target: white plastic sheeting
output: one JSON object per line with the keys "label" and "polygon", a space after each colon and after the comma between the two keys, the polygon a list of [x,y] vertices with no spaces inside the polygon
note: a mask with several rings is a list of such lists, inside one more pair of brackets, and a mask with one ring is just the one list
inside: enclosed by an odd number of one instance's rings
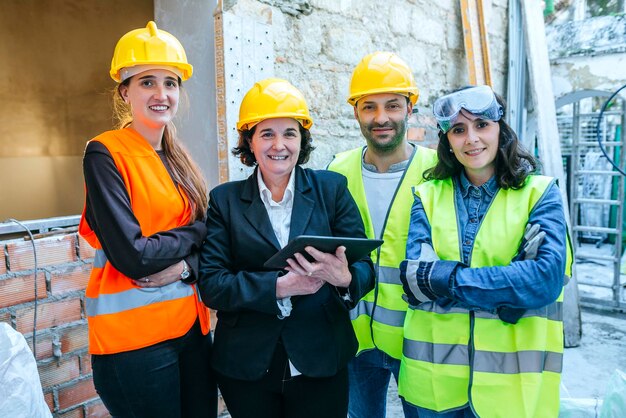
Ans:
{"label": "white plastic sheeting", "polygon": [[607,393],[604,399],[600,416],[601,418],[626,417],[626,373],[616,368],[607,386]]}
{"label": "white plastic sheeting", "polygon": [[16,331],[8,324],[0,322],[0,417],[23,418],[47,418],[52,416],[44,398],[35,360],[31,351],[23,335]]}
{"label": "white plastic sheeting", "polygon": [[559,418],[621,418],[626,417],[626,374],[619,369],[615,369],[606,385],[607,389],[604,399],[592,398],[578,399],[574,398],[570,398],[567,389],[561,384],[561,396]]}

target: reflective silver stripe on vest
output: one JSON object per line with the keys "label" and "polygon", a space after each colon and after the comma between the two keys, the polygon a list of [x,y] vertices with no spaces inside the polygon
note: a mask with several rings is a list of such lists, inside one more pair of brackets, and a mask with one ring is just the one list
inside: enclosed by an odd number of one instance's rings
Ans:
{"label": "reflective silver stripe on vest", "polygon": [[399,268],[379,266],[378,275],[378,283],[395,284],[402,285],[400,278],[400,270]]}
{"label": "reflective silver stripe on vest", "polygon": [[107,259],[106,255],[102,249],[96,249],[93,263],[93,267],[96,268],[104,268],[105,265],[108,260]]}
{"label": "reflective silver stripe on vest", "polygon": [[[523,314],[522,318],[533,317],[538,317],[545,318],[549,320],[558,321],[563,321],[563,311],[562,302],[555,302],[545,307],[536,309],[529,309]],[[475,311],[475,318],[492,319],[499,319],[497,313],[493,313],[489,311]]]}
{"label": "reflective silver stripe on vest", "polygon": [[362,299],[357,304],[354,308],[350,310],[349,315],[350,313],[350,320],[354,320],[361,315],[365,315],[370,316],[374,306],[373,302],[368,302]]}
{"label": "reflective silver stripe on vest", "polygon": [[469,314],[469,310],[465,308],[458,306],[450,306],[442,307],[434,301],[428,301],[416,306],[411,305],[409,308],[414,310],[418,310],[440,314]]}
{"label": "reflective silver stripe on vest", "polygon": [[[563,309],[562,302],[555,302],[543,308],[527,310],[522,317],[540,317],[555,321],[563,321]],[[434,302],[426,302],[416,306],[410,306],[411,309],[418,310],[440,314],[461,313],[469,314],[469,310],[458,306],[446,307],[442,307]],[[498,314],[490,311],[482,310],[478,310],[474,312],[476,318],[487,319],[499,319]]]}
{"label": "reflective silver stripe on vest", "polygon": [[557,373],[561,373],[563,356],[562,353],[538,351],[523,351],[508,353],[481,351],[476,351],[474,357],[473,370],[476,372],[481,372],[505,374],[534,373],[539,373],[546,371]]}
{"label": "reflective silver stripe on vest", "polygon": [[[401,311],[391,310],[377,305],[374,314],[374,321],[387,325],[397,327],[403,327],[406,314],[406,311]],[[350,319],[354,320],[361,315],[367,315],[371,317],[374,309],[374,303],[363,300],[360,300],[356,307],[350,311]]]}
{"label": "reflective silver stripe on vest", "polygon": [[85,298],[86,315],[91,317],[101,315],[117,313],[144,306],[156,303],[188,297],[194,294],[193,287],[178,281],[159,288],[134,288],[123,292],[112,294],[102,294],[95,298]]}
{"label": "reflective silver stripe on vest", "polygon": [[[480,372],[506,374],[533,373],[539,373],[546,371],[561,373],[563,356],[561,353],[552,352],[534,351],[529,350],[509,353],[498,352],[478,351],[474,352],[473,371]],[[438,344],[412,340],[405,338],[403,344],[403,355],[407,358],[436,364],[459,365],[469,365],[468,345]]]}
{"label": "reflective silver stripe on vest", "polygon": [[442,344],[438,344],[416,341],[405,338],[403,342],[403,355],[408,358],[415,360],[423,361],[436,364],[465,365],[469,365],[468,345]]}

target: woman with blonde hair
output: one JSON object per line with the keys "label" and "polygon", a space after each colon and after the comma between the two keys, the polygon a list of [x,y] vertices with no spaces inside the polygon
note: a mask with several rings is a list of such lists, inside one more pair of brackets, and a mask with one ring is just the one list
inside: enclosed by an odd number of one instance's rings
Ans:
{"label": "woman with blonde hair", "polygon": [[88,142],[83,162],[86,190],[86,202],[80,225],[80,234],[96,249],[93,268],[85,296],[85,308],[89,324],[89,342],[95,389],[113,417],[216,417],[216,387],[208,366],[209,351],[211,344],[207,309],[199,300],[195,283],[198,270],[198,250],[206,234],[203,218],[207,207],[206,187],[199,169],[178,141],[172,121],[177,112],[182,82],[192,76],[192,67],[187,61],[184,49],[175,37],[150,22],[146,27],[128,32],[117,43],[111,65],[110,75],[118,84],[115,90],[116,115],[121,124],[119,129],[106,132]]}

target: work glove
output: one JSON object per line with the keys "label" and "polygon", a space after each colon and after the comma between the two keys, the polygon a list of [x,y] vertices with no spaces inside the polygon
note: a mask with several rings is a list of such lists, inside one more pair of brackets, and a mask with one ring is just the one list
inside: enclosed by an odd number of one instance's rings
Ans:
{"label": "work glove", "polygon": [[437,295],[430,290],[426,283],[430,275],[435,262],[439,260],[439,258],[430,244],[425,243],[421,243],[421,249],[419,258],[415,260],[405,260],[400,263],[400,278],[402,282],[404,293],[403,298],[410,306],[416,306],[425,301],[437,299]]}
{"label": "work glove", "polygon": [[517,254],[513,261],[531,260],[535,259],[538,253],[538,250],[546,235],[545,232],[540,230],[540,224],[532,224],[528,223],[525,229],[524,235]]}
{"label": "work glove", "polygon": [[[536,258],[539,248],[545,239],[546,233],[540,230],[540,224],[529,224],[526,226],[524,235],[517,256],[512,260],[515,261],[532,260]],[[516,324],[526,311],[526,309],[509,307],[500,307],[497,311],[500,319],[507,323]]]}

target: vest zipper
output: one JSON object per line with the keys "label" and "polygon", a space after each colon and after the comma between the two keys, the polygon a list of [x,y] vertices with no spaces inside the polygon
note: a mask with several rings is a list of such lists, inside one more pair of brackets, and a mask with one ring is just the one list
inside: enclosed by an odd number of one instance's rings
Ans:
{"label": "vest zipper", "polygon": [[[468,400],[468,405],[473,414],[477,417],[479,417],[473,406],[471,391],[472,393],[473,375],[473,366],[475,353],[474,340],[475,314],[474,310],[469,310],[470,328],[470,337],[468,343],[469,369]],[[484,219],[494,201],[495,200],[500,189],[498,189],[489,204],[482,219],[477,227],[477,231],[472,246],[468,255],[467,265],[471,267],[471,260],[476,242],[476,238],[478,235]],[[457,216],[457,226],[459,237],[459,244],[460,258],[463,259],[463,242],[459,226],[458,208],[457,205],[456,192],[455,190],[454,199],[455,209]]]}
{"label": "vest zipper", "polygon": [[472,392],[473,376],[473,366],[475,353],[474,340],[474,334],[475,318],[474,311],[469,311],[470,327],[470,335],[468,343],[469,369],[468,399],[468,405],[475,416],[478,417],[478,415],[474,409],[472,401],[472,397],[471,392]]}
{"label": "vest zipper", "polygon": [[[377,304],[379,285],[380,254],[383,246],[377,248],[377,258],[375,268],[375,277],[374,298],[372,311],[370,319],[370,333],[374,347],[378,348],[374,338],[373,327],[373,323]],[[399,189],[400,189],[417,151],[417,147],[415,146],[407,164],[399,181],[393,196],[389,205],[381,231],[379,239],[384,239],[387,222],[396,197]],[[363,159],[365,151],[365,147],[361,157],[361,170],[363,170]],[[371,215],[369,212],[369,207],[367,207],[368,214],[371,220]],[[361,180],[363,184],[363,176],[361,173]],[[366,204],[367,206],[367,196],[365,196]]]}

